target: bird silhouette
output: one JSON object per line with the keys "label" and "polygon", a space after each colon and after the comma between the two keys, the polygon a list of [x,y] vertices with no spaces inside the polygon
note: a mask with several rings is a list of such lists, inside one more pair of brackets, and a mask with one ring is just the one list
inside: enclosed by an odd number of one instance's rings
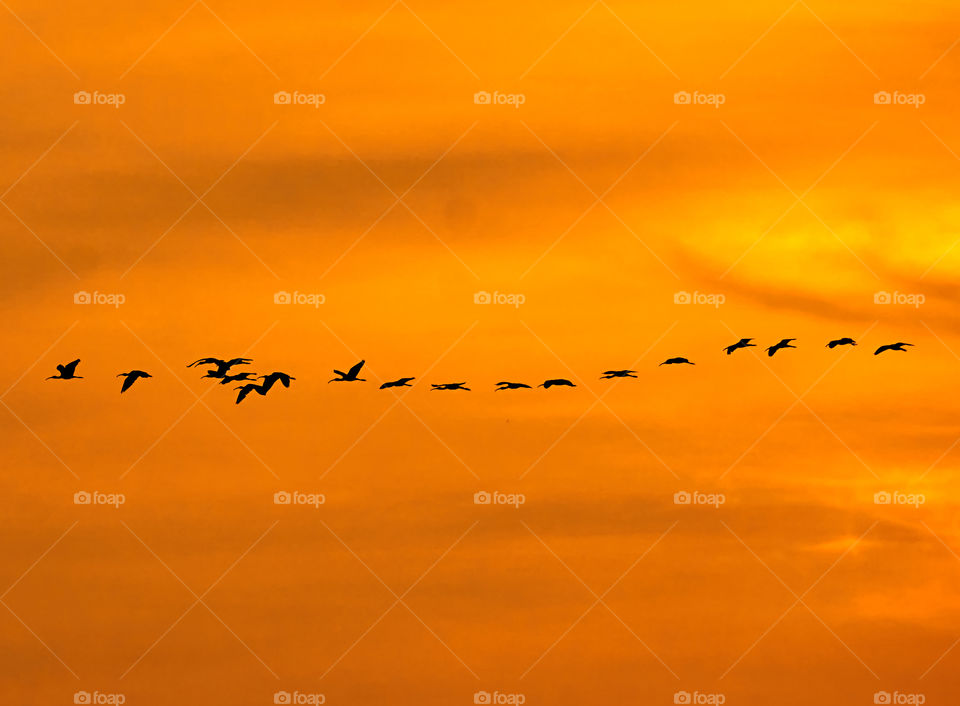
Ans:
{"label": "bird silhouette", "polygon": [[742,338],[737,342],[724,348],[728,356],[736,350],[743,348],[750,347],[754,347],[757,345],[752,343],[751,344],[752,338]]}
{"label": "bird silhouette", "polygon": [[77,359],[65,365],[56,365],[59,375],[47,377],[47,379],[82,379],[82,376],[77,376],[75,373],[77,367],[81,359]]}
{"label": "bird silhouette", "polygon": [[[242,372],[234,375],[224,374],[219,384],[225,385],[233,382],[242,381],[247,381],[253,379],[254,373],[250,372]],[[220,377],[216,375],[206,375],[203,377]],[[207,371],[210,372],[218,372],[216,371]]]}
{"label": "bird silhouette", "polygon": [[385,389],[399,387],[413,387],[408,383],[415,379],[414,377],[404,377],[393,381],[384,382],[378,389]]}
{"label": "bird silhouette", "polygon": [[121,388],[121,394],[131,387],[134,382],[139,378],[149,378],[153,376],[141,370],[131,370],[130,372],[118,374],[117,377],[124,377],[125,379]]}
{"label": "bird silhouette", "polygon": [[532,389],[530,385],[523,383],[505,381],[501,381],[496,383],[497,387],[497,391],[510,390],[521,389],[525,388],[528,389]]}
{"label": "bird silhouette", "polygon": [[636,370],[607,370],[609,371],[604,371],[600,379],[623,378],[629,377],[636,378]]}
{"label": "bird silhouette", "polygon": [[226,360],[210,357],[205,357],[197,360],[187,366],[188,368],[200,365],[215,365],[216,368],[208,371],[203,377],[218,378],[222,378],[226,376],[230,367],[243,364],[249,364],[253,360],[246,358],[237,358]]}
{"label": "bird silhouette", "polygon": [[854,339],[848,337],[832,340],[825,345],[832,349],[838,346],[846,345],[850,345],[855,346],[857,345]]}
{"label": "bird silhouette", "polygon": [[340,377],[329,380],[328,382],[339,381],[367,381],[357,377],[366,360],[362,360],[355,365],[346,373],[336,369],[333,372]]}
{"label": "bird silhouette", "polygon": [[562,386],[577,387],[572,382],[566,379],[550,379],[537,386],[547,389],[554,386]]}
{"label": "bird silhouette", "polygon": [[796,346],[790,345],[790,342],[795,341],[795,338],[787,338],[782,340],[773,346],[769,347],[766,349],[768,356],[772,356],[778,351],[785,348],[796,348]]}
{"label": "bird silhouette", "polygon": [[660,363],[658,367],[664,365],[681,364],[685,364],[696,365],[684,357],[674,357],[666,360],[664,362]]}
{"label": "bird silhouette", "polygon": [[262,387],[264,388],[264,394],[270,390],[278,381],[286,388],[290,388],[290,381],[297,379],[287,374],[279,371],[275,371],[267,375],[261,375],[256,379],[263,379]]}
{"label": "bird silhouette", "polygon": [[877,355],[885,351],[889,350],[893,350],[903,352],[907,352],[903,346],[912,346],[915,344],[900,342],[895,343],[883,345],[876,349],[873,355]]}
{"label": "bird silhouette", "polygon": [[471,391],[470,388],[466,387],[467,382],[462,382],[458,383],[431,384],[432,390],[462,390]]}
{"label": "bird silhouette", "polygon": [[254,383],[250,383],[234,388],[239,391],[236,401],[236,404],[240,404],[248,395],[251,392],[256,392],[261,395],[266,395],[266,389],[261,385]]}

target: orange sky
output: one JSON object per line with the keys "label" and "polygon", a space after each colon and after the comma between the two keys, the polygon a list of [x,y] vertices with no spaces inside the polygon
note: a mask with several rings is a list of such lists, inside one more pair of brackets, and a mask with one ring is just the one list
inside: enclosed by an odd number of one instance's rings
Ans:
{"label": "orange sky", "polygon": [[[474,704],[474,693],[522,694],[527,704],[673,703],[676,693],[722,694],[728,704],[871,704],[877,692],[924,695],[928,704],[955,702],[960,652],[957,402],[946,384],[957,372],[960,160],[958,8],[950,3],[743,3],[642,6],[617,0],[463,6],[424,0],[375,3],[39,3],[0,1],[2,313],[8,327],[0,383],[3,450],[0,586],[3,703],[72,704],[75,693],[122,694],[128,704],[273,703],[276,691],[324,694],[328,704]],[[255,371],[287,370],[297,381],[235,406],[233,393],[183,366],[197,357],[246,355]],[[495,380],[537,381],[569,376],[578,388],[493,393]],[[331,372],[363,358],[367,384],[327,385]],[[125,494],[122,508],[74,505],[75,491]],[[322,508],[274,505],[274,492],[324,493]],[[521,508],[474,505],[476,491],[524,494]],[[724,494],[721,508],[675,505],[676,491]],[[876,491],[924,494],[922,507],[876,505]],[[58,364],[80,357],[82,381],[44,382]],[[325,96],[321,106],[274,104],[276,91]],[[117,373],[134,367],[154,374],[120,397]],[[476,91],[524,96],[520,106],[475,104]],[[523,296],[522,306],[475,304],[477,291]],[[323,296],[320,306],[274,304],[279,291]],[[122,96],[122,106],[75,104],[76,92]],[[123,305],[74,304],[76,292],[124,296]],[[675,104],[676,92],[722,97],[722,106]],[[427,383],[465,380],[474,392],[433,394]],[[598,381],[603,369],[637,368],[637,380]],[[745,335],[762,346],[726,357],[720,349]],[[874,93],[922,97],[922,105],[874,103]],[[762,347],[795,336],[799,349],[762,357]],[[416,386],[395,395],[378,384],[415,374]],[[720,305],[674,303],[679,292],[723,299]],[[880,343],[914,342],[911,352],[870,355]],[[843,335],[862,342],[856,349],[823,347]],[[656,367],[681,354],[697,366]],[[877,292],[897,293],[898,302],[875,304]]]}

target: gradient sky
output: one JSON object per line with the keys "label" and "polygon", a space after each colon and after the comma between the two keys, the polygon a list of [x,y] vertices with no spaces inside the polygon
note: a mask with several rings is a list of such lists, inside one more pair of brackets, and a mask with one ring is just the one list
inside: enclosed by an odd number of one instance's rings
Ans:
{"label": "gradient sky", "polygon": [[[0,585],[0,692],[5,703],[72,704],[74,692],[123,693],[130,704],[271,703],[277,690],[324,693],[329,704],[472,704],[475,691],[525,694],[527,704],[673,703],[676,691],[724,694],[727,704],[871,704],[877,691],[924,694],[928,703],[956,702],[960,633],[959,404],[950,387],[959,362],[960,234],[959,8],[950,3],[693,3],[650,7],[616,0],[463,6],[426,0],[343,3],[273,2],[37,3],[0,1],[0,235],[5,354],[0,362],[0,430],[3,448]],[[257,372],[289,371],[295,384],[235,406],[233,394],[183,367],[196,357],[246,355]],[[569,376],[578,388],[493,393],[495,380],[538,381]],[[122,509],[74,505],[77,490],[125,493]],[[326,494],[322,508],[274,506],[276,490]],[[478,490],[524,493],[523,508],[474,505]],[[331,372],[363,358],[367,384],[327,385]],[[725,494],[722,508],[675,506],[680,490]],[[878,490],[924,494],[920,508],[875,505]],[[322,107],[274,104],[275,91],[325,95]],[[122,107],[74,104],[74,91],[124,95]],[[82,381],[44,382],[58,364],[80,357]],[[524,95],[521,107],[475,104],[475,91]],[[322,306],[274,304],[276,291],[324,295]],[[723,95],[723,106],[675,104],[677,91]],[[117,373],[134,367],[154,374],[120,397]],[[522,306],[475,304],[479,291],[523,295]],[[123,294],[122,306],[74,304],[75,293]],[[875,104],[876,91],[924,96],[922,106]],[[427,383],[465,380],[474,392],[432,394]],[[721,306],[674,303],[679,292],[723,297]],[[767,359],[761,347],[792,336],[800,348]],[[876,304],[877,292],[922,296],[923,304]],[[638,380],[598,381],[601,370],[636,367]],[[416,374],[416,388],[379,392],[381,381]],[[745,335],[762,346],[726,357],[720,349]],[[911,352],[870,355],[880,343],[914,342]],[[823,347],[843,335],[862,342],[854,349]],[[681,354],[697,366],[656,365]]]}

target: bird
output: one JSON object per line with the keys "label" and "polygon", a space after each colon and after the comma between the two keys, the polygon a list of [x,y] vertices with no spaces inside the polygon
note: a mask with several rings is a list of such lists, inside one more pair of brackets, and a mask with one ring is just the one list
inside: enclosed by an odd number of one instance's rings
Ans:
{"label": "bird", "polygon": [[139,378],[149,378],[153,376],[143,371],[135,369],[125,373],[118,374],[117,377],[124,377],[125,379],[121,388],[121,394],[131,387],[134,382]]}
{"label": "bird", "polygon": [[[253,378],[254,373],[250,372],[242,372],[234,375],[226,374],[221,379],[219,384],[225,385],[237,381],[247,381]],[[203,377],[218,377],[213,375],[206,375]],[[215,371],[207,371],[210,372],[217,372]]]}
{"label": "bird", "polygon": [[530,385],[523,383],[505,381],[501,381],[496,383],[497,387],[497,391],[510,390],[521,389],[525,388],[528,389],[532,389]]}
{"label": "bird", "polygon": [[328,382],[339,381],[367,381],[357,377],[366,360],[362,360],[355,365],[346,373],[336,369],[333,372],[340,377],[329,380]]}
{"label": "bird", "polygon": [[471,391],[470,388],[466,387],[467,382],[462,382],[458,383],[431,384],[432,390],[462,390]]}
{"label": "bird", "polygon": [[566,379],[550,379],[537,386],[547,389],[554,386],[562,386],[577,387],[572,382]]}
{"label": "bird", "polygon": [[785,348],[796,348],[796,346],[790,345],[790,342],[797,340],[793,338],[782,339],[782,340],[773,346],[766,348],[768,355],[772,357],[778,350]]}
{"label": "bird", "polygon": [[680,364],[685,364],[696,365],[684,357],[674,357],[668,359],[661,363],[660,363],[658,367],[663,365]]}
{"label": "bird", "polygon": [[876,349],[873,355],[877,355],[885,351],[889,350],[893,350],[903,352],[907,352],[903,346],[912,346],[915,344],[900,342],[895,343],[883,345]]}
{"label": "bird", "polygon": [[255,383],[249,383],[235,388],[233,388],[240,391],[237,397],[236,404],[238,404],[244,400],[250,392],[256,392],[261,395],[265,395],[266,391],[263,386]]}
{"label": "bird", "polygon": [[736,350],[743,348],[750,347],[754,347],[757,345],[752,343],[751,344],[752,338],[742,338],[737,342],[731,345],[724,348],[728,356]]}
{"label": "bird", "polygon": [[851,345],[855,346],[857,345],[854,339],[848,337],[832,340],[825,345],[832,349],[838,346],[845,345]]}
{"label": "bird", "polygon": [[290,381],[296,379],[286,373],[275,371],[267,375],[261,375],[256,379],[263,379],[262,387],[264,388],[264,394],[270,390],[278,381],[286,388],[290,388]]}
{"label": "bird", "polygon": [[409,383],[416,378],[413,377],[405,377],[392,381],[384,382],[378,389],[385,389],[397,387],[412,387]]}
{"label": "bird", "polygon": [[604,371],[600,379],[622,378],[629,377],[636,378],[636,370],[607,370],[609,371]]}
{"label": "bird", "polygon": [[188,368],[200,365],[213,365],[218,366],[214,369],[209,370],[203,377],[218,378],[222,378],[226,375],[229,368],[235,365],[248,364],[253,360],[246,358],[236,358],[228,360],[223,360],[218,358],[206,357],[197,360],[187,366]]}
{"label": "bird", "polygon": [[56,365],[59,374],[55,376],[51,376],[45,379],[82,379],[82,376],[77,376],[75,373],[77,367],[81,359],[77,359],[65,365]]}

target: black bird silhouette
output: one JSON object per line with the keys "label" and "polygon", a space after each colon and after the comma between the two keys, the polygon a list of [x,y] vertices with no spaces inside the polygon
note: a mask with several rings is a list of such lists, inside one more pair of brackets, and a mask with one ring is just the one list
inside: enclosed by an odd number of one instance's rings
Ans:
{"label": "black bird silhouette", "polygon": [[724,348],[728,356],[736,350],[743,348],[750,347],[754,347],[757,345],[752,343],[751,344],[752,338],[742,338],[737,342],[731,345]]}
{"label": "black bird silhouette", "polygon": [[609,371],[604,371],[600,379],[623,378],[629,377],[636,378],[636,370],[607,370]]}
{"label": "black bird silhouette", "polygon": [[249,383],[235,388],[234,389],[239,390],[236,402],[237,405],[245,399],[250,392],[256,392],[261,395],[266,395],[266,389],[261,385],[254,383]]}
{"label": "black bird silhouette", "polygon": [[218,378],[223,378],[227,373],[231,366],[245,364],[249,364],[253,360],[246,358],[237,358],[226,360],[210,357],[198,359],[186,367],[193,367],[199,365],[215,365],[216,368],[208,371],[203,377]]}
{"label": "black bird silhouette", "polygon": [[431,384],[432,390],[462,390],[471,391],[470,388],[466,387],[467,382],[462,382],[458,383]]}
{"label": "black bird silhouette", "polygon": [[907,352],[903,346],[912,346],[915,344],[900,342],[895,343],[883,345],[876,349],[874,355],[877,355],[885,351],[889,350],[893,350],[903,352]]}
{"label": "black bird silhouette", "polygon": [[413,387],[408,383],[415,379],[414,377],[404,377],[393,381],[384,382],[379,389],[385,389],[397,387]]}
{"label": "black bird silhouette", "polygon": [[854,339],[847,337],[838,339],[832,340],[825,346],[832,349],[838,346],[845,345],[851,345],[855,346],[857,345]]}
{"label": "black bird silhouette", "polygon": [[532,389],[531,386],[524,383],[511,382],[507,381],[496,382],[497,387],[497,391],[508,390],[512,390],[525,388],[528,389]]}
{"label": "black bird silhouette", "polygon": [[346,373],[336,369],[333,372],[340,377],[329,380],[328,382],[339,381],[367,381],[364,379],[357,377],[366,360],[362,360],[355,365]]}
{"label": "black bird silhouette", "polygon": [[131,387],[134,382],[139,378],[149,378],[153,376],[143,371],[134,369],[129,372],[118,374],[117,377],[126,377],[121,388],[121,394]]}
{"label": "black bird silhouette", "polygon": [[256,379],[263,379],[262,387],[264,388],[263,394],[266,394],[278,381],[286,388],[290,388],[290,381],[297,379],[285,373],[277,371],[275,371],[267,375],[261,375]]}
{"label": "black bird silhouette", "polygon": [[768,356],[772,356],[779,350],[786,348],[796,348],[796,346],[790,345],[790,342],[795,341],[795,338],[782,339],[782,340],[773,346],[769,347],[766,349]]}
{"label": "black bird silhouette", "polygon": [[82,379],[82,376],[77,376],[75,373],[77,367],[81,359],[77,359],[65,365],[56,365],[59,375],[47,377],[47,379]]}
{"label": "black bird silhouette", "polygon": [[[247,381],[253,379],[254,372],[243,372],[233,375],[227,374],[223,375],[219,384],[225,385],[237,381]],[[220,377],[216,375],[206,375],[203,377]],[[208,373],[213,372],[217,371],[208,371]]]}
{"label": "black bird silhouette", "polygon": [[660,363],[658,367],[663,365],[680,364],[685,364],[696,365],[684,357],[674,357],[668,359],[661,363]]}
{"label": "black bird silhouette", "polygon": [[577,386],[570,381],[566,379],[550,379],[537,386],[547,389],[554,386],[566,386],[573,387]]}

